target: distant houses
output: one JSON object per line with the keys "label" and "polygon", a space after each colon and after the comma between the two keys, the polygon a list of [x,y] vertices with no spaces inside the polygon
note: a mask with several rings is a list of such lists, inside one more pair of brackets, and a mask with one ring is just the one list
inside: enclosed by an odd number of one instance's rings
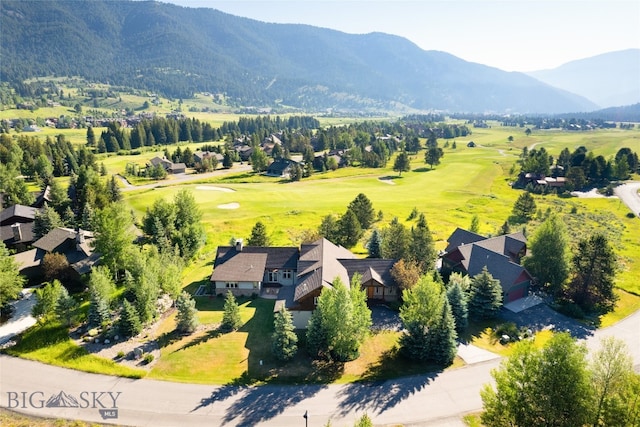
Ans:
{"label": "distant houses", "polygon": [[150,167],[156,167],[159,165],[163,167],[167,173],[176,174],[182,174],[186,172],[186,167],[185,163],[174,163],[164,157],[162,158],[156,156],[150,160],[147,166]]}

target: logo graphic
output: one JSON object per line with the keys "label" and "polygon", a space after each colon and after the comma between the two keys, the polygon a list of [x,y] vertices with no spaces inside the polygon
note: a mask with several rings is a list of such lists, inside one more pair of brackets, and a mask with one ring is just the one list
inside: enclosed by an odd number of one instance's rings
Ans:
{"label": "logo graphic", "polygon": [[10,409],[17,408],[65,408],[96,409],[104,420],[118,418],[118,411],[117,400],[122,392],[100,391],[83,391],[75,396],[71,394],[61,390],[58,394],[52,394],[45,402],[45,393],[40,391],[28,392],[18,392],[12,391],[6,392],[7,398],[6,408]]}
{"label": "logo graphic", "polygon": [[64,391],[60,391],[57,395],[52,395],[47,401],[45,406],[51,408],[65,408],[74,407],[76,408],[80,406],[76,398],[71,395],[66,394]]}

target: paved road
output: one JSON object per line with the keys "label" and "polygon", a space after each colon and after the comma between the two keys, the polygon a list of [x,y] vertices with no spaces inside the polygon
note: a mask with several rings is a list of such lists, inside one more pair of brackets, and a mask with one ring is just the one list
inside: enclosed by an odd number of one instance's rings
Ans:
{"label": "paved road", "polygon": [[640,189],[640,182],[630,182],[619,186],[614,189],[615,193],[630,209],[636,216],[640,217],[640,195],[637,193]]}
{"label": "paved road", "polygon": [[[121,393],[117,399],[118,419],[112,421],[127,425],[150,426],[301,426],[304,421],[302,415],[308,410],[308,426],[324,426],[329,418],[336,427],[351,425],[356,418],[366,412],[372,417],[376,425],[435,426],[460,426],[460,415],[481,409],[480,388],[491,381],[490,370],[498,366],[499,360],[487,361],[440,373],[392,380],[367,385],[357,384],[342,385],[241,387],[182,384],[149,380],[132,380],[78,372],[0,355],[0,406],[5,407],[20,404],[18,411],[35,415],[101,421],[97,408],[35,408],[28,402],[21,404],[22,391],[28,397],[36,391],[34,404],[62,391],[77,398],[83,392],[104,392]],[[601,337],[612,335],[626,340],[636,364],[640,364],[640,311],[609,328],[597,331],[585,339],[590,348],[596,348]],[[104,395],[100,402],[110,407],[108,395]],[[18,400],[8,400],[12,396],[18,396]]]}
{"label": "paved road", "polygon": [[29,289],[27,297],[13,302],[12,304],[15,308],[15,312],[9,320],[0,326],[0,345],[4,344],[16,335],[24,331],[36,323],[36,319],[31,315],[31,311],[36,299],[35,295]]}
{"label": "paved road", "polygon": [[203,180],[213,177],[235,173],[241,173],[251,171],[252,167],[247,164],[235,164],[233,168],[229,169],[221,169],[211,172],[196,174],[185,174],[169,175],[167,179],[143,185],[133,185],[128,182],[126,178],[119,174],[115,176],[121,181],[124,186],[121,190],[125,192],[139,190],[156,188],[157,187],[183,184],[189,182]]}

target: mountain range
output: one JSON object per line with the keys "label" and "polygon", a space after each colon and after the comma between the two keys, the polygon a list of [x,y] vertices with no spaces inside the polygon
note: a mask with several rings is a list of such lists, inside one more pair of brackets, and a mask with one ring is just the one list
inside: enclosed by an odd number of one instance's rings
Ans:
{"label": "mountain range", "polygon": [[197,92],[223,93],[234,103],[247,106],[288,106],[309,111],[332,109],[367,111],[425,111],[543,113],[590,111],[599,107],[594,101],[540,81],[524,73],[510,72],[466,61],[444,52],[423,50],[405,38],[380,33],[355,35],[305,25],[271,24],[234,16],[212,9],[196,9],[149,1],[64,0],[40,1],[3,0],[0,4],[2,39],[0,46],[0,80],[13,83],[39,76],[81,76],[91,80],[144,89],[177,98],[191,96]]}
{"label": "mountain range", "polygon": [[603,54],[570,62],[554,69],[537,71],[526,73],[533,77],[548,84],[583,96],[603,108],[628,105],[640,102],[640,49],[629,49]]}

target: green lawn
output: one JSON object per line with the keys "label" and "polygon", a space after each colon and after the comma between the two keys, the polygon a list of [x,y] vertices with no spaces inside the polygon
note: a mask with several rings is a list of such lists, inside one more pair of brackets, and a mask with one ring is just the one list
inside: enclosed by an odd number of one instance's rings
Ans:
{"label": "green lawn", "polygon": [[44,325],[36,325],[22,335],[17,345],[5,350],[8,354],[67,368],[82,370],[86,372],[97,373],[133,378],[143,378],[147,372],[120,365],[116,362],[89,354],[86,350],[73,342],[69,337],[66,328],[54,322],[50,322]]}

